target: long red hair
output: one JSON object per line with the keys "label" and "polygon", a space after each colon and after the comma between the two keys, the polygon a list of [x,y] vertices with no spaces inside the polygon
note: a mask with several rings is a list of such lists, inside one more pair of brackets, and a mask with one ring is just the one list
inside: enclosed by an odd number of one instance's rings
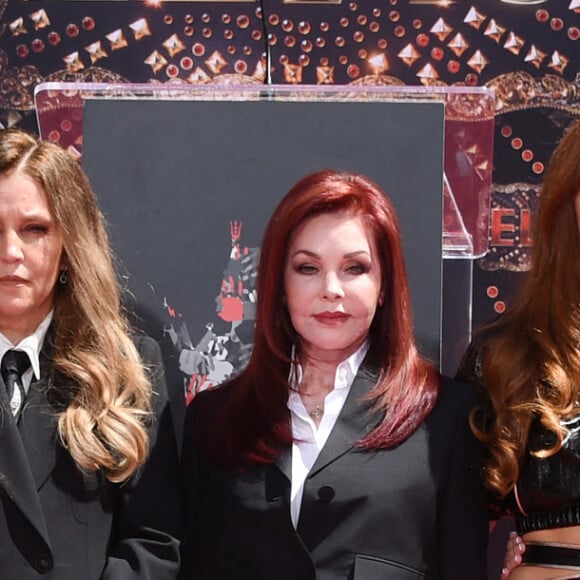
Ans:
{"label": "long red hair", "polygon": [[229,396],[216,417],[216,436],[212,438],[213,455],[226,463],[249,461],[273,462],[278,451],[292,441],[287,405],[292,346],[298,342],[284,299],[284,273],[290,241],[298,226],[311,217],[321,214],[343,212],[362,217],[375,240],[381,266],[384,301],[377,309],[369,334],[370,347],[368,356],[377,371],[377,383],[368,396],[384,414],[382,422],[358,444],[365,448],[393,447],[405,440],[421,425],[435,404],[439,385],[439,375],[433,366],[419,355],[414,339],[412,309],[398,221],[392,204],[378,185],[362,174],[325,170],[305,176],[289,191],[276,208],[266,228],[262,243],[257,282],[257,303],[253,351],[248,365],[231,383]]}
{"label": "long red hair", "polygon": [[536,218],[533,260],[513,307],[497,321],[482,330],[483,339],[481,376],[492,406],[492,414],[482,425],[472,421],[475,434],[490,447],[490,457],[486,469],[486,484],[500,496],[506,495],[517,482],[520,463],[525,453],[529,428],[533,417],[538,417],[544,426],[557,435],[554,447],[544,449],[538,456],[551,455],[560,449],[567,430],[560,425],[560,418],[578,414],[580,391],[580,241],[576,200],[580,192],[580,122],[576,122],[565,134],[552,156],[546,171]]}

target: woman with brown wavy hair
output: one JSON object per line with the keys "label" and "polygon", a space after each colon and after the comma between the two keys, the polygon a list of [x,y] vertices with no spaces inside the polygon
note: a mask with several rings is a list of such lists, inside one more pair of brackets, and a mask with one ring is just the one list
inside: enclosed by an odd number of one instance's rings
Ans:
{"label": "woman with brown wavy hair", "polygon": [[[499,500],[499,509],[515,514],[518,533],[522,535],[526,545],[523,564],[512,573],[511,579],[579,578],[580,568],[580,245],[580,122],[576,122],[562,138],[547,167],[536,218],[533,262],[511,309],[497,320],[480,331],[462,366],[459,376],[473,379],[482,385],[489,401],[487,412],[482,416],[474,415],[473,425],[475,433],[489,447],[489,458],[485,470],[485,480],[488,487]],[[509,550],[519,552],[514,544]]]}
{"label": "woman with brown wavy hair", "polygon": [[485,495],[478,468],[481,450],[469,429],[468,414],[474,400],[468,386],[440,377],[435,368],[418,354],[414,339],[412,311],[398,222],[393,206],[378,185],[364,175],[327,169],[304,177],[285,196],[274,211],[263,236],[257,282],[258,297],[253,351],[248,366],[224,386],[198,394],[188,408],[182,457],[188,531],[181,577],[185,580],[267,580],[313,579],[338,580],[437,578],[449,580],[484,579],[487,526]]}
{"label": "woman with brown wavy hair", "polygon": [[131,337],[129,325],[122,312],[120,291],[103,218],[87,178],[77,162],[56,144],[40,141],[25,132],[16,129],[0,131],[0,355],[2,359],[2,382],[0,390],[0,568],[3,578],[73,580],[85,578],[170,580],[176,576],[179,563],[179,543],[176,537],[180,529],[176,450],[165,393],[165,385],[158,344],[146,337]]}

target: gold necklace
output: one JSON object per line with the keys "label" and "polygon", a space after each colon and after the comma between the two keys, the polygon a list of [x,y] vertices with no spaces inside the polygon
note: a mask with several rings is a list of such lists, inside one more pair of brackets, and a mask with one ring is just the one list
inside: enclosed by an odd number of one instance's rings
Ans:
{"label": "gold necklace", "polygon": [[314,408],[310,409],[312,410],[307,410],[309,415],[312,419],[316,420],[321,418],[324,412],[323,405],[319,404],[315,404]]}
{"label": "gold necklace", "polygon": [[318,421],[323,416],[324,412],[325,396],[323,395],[322,399],[319,403],[316,399],[320,399],[320,394],[311,393],[305,392],[300,392],[300,396],[302,400],[304,406],[308,414],[313,420]]}

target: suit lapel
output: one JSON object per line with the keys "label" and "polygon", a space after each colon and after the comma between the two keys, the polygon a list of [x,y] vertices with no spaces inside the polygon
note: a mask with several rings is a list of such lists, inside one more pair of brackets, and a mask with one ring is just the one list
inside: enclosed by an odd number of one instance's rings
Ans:
{"label": "suit lapel", "polygon": [[363,364],[353,382],[349,394],[326,443],[322,449],[309,474],[311,477],[339,457],[353,448],[357,441],[369,433],[382,420],[382,413],[372,411],[372,402],[364,399],[377,382],[377,375]]}
{"label": "suit lapel", "polygon": [[32,382],[23,412],[19,421],[19,429],[23,443],[28,456],[37,489],[41,488],[48,478],[65,452],[57,437],[57,425],[58,413],[64,409],[73,393],[74,389],[63,387],[66,380],[59,376],[54,379],[59,386],[48,386],[53,348],[51,331],[49,331],[40,355],[40,380]]}
{"label": "suit lapel", "polygon": [[16,424],[10,412],[5,387],[0,377],[1,386],[0,393],[0,493],[5,493],[25,517],[36,529],[47,545],[50,545],[45,519],[30,466],[30,462]]}
{"label": "suit lapel", "polygon": [[[334,427],[327,441],[310,471],[309,476],[314,475],[338,457],[352,449],[356,442],[361,439],[377,426],[382,418],[382,414],[372,410],[372,402],[364,399],[375,385],[379,376],[367,365],[363,362],[354,380],[347,398]],[[291,481],[292,475],[292,449],[290,445],[284,452],[279,455],[275,463],[279,470]]]}
{"label": "suit lapel", "polygon": [[41,380],[32,384],[18,426],[21,438],[28,457],[37,490],[42,487],[54,469],[64,450],[58,441],[56,428],[58,409],[50,404],[45,378],[41,378]]}

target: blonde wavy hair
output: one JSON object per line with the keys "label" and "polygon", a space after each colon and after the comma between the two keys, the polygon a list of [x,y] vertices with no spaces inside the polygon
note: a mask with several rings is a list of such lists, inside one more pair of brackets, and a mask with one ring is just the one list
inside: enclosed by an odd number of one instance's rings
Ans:
{"label": "blonde wavy hair", "polygon": [[476,435],[489,446],[490,456],[486,469],[486,485],[502,497],[513,489],[519,474],[519,467],[525,454],[529,428],[534,417],[557,436],[555,446],[533,453],[539,457],[548,457],[558,452],[567,433],[560,420],[580,414],[580,243],[578,207],[577,199],[580,193],[580,122],[576,121],[567,131],[554,152],[547,167],[536,218],[533,261],[510,311],[481,332],[488,337],[481,350],[481,375],[493,409],[490,417],[483,424],[472,416],[472,427]]}
{"label": "blonde wavy hair", "polygon": [[130,337],[130,327],[122,311],[120,291],[104,220],[87,177],[76,160],[56,144],[40,141],[22,130],[10,129],[0,132],[0,173],[21,172],[41,185],[46,194],[50,208],[62,233],[64,260],[67,266],[68,283],[55,288],[53,350],[50,382],[57,375],[63,375],[71,379],[76,386],[58,417],[58,429],[61,440],[80,469],[87,471],[101,471],[108,480],[118,483],[125,480],[145,461],[149,446],[147,424],[150,420],[151,386],[139,355]]}

